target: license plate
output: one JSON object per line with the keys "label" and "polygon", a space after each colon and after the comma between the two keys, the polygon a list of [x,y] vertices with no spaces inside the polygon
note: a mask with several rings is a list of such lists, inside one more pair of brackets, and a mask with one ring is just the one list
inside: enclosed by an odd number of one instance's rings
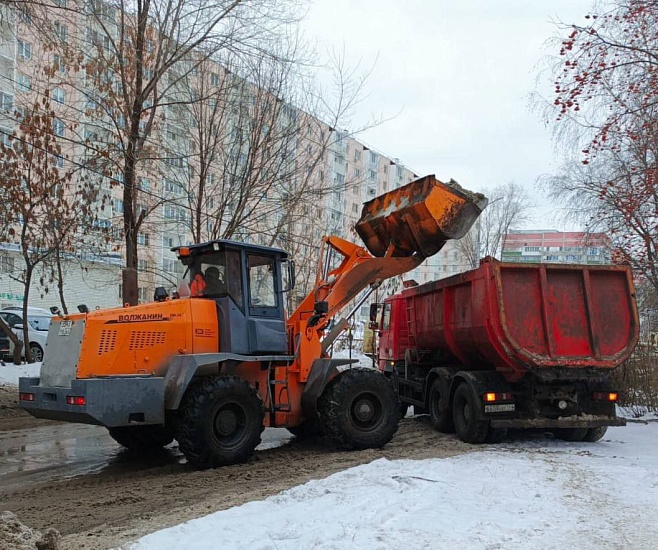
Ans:
{"label": "license plate", "polygon": [[72,322],[71,320],[65,320],[60,323],[59,332],[59,336],[69,336],[71,332]]}
{"label": "license plate", "polygon": [[506,412],[511,412],[515,411],[515,404],[497,404],[495,405],[485,405],[485,413]]}

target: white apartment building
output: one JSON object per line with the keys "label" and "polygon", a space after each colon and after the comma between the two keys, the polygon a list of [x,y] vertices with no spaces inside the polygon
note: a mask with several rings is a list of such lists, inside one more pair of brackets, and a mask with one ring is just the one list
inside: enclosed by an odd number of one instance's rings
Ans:
{"label": "white apartment building", "polygon": [[[397,158],[386,155],[361,142],[345,130],[337,130],[290,105],[285,105],[280,117],[292,132],[285,144],[286,153],[298,169],[264,194],[252,216],[263,219],[256,226],[238,226],[233,233],[234,239],[286,247],[306,269],[299,271],[311,281],[322,234],[334,234],[359,242],[353,228],[360,215],[362,203],[416,179],[418,175]],[[195,159],[194,121],[187,110],[175,105],[162,108],[164,120],[149,139],[167,153],[143,169],[137,176],[144,203],[141,208],[150,211],[138,236],[139,299],[148,302],[157,286],[174,287],[183,271],[170,249],[191,242],[189,188],[193,175],[199,168]],[[87,143],[111,139],[110,126],[98,109],[100,101],[92,87],[76,81],[76,85],[67,85],[56,50],[44,47],[28,19],[11,13],[0,23],[0,132],[5,142],[16,127],[15,113],[22,106],[47,93],[59,117],[57,132],[68,143],[74,137]],[[94,224],[109,236],[98,251],[79,253],[69,266],[64,289],[71,304],[86,303],[89,307],[117,305],[121,302],[120,267],[124,244],[122,234],[122,174],[115,173],[110,177],[99,177],[97,184],[108,197]],[[404,277],[422,283],[469,269],[454,243],[449,242],[441,252]],[[281,207],[290,188],[300,185],[302,168],[319,152],[323,158],[305,175],[322,193],[310,194],[296,207],[300,215],[290,219],[286,232],[270,238],[270,228],[285,222]],[[0,253],[3,260],[0,271],[0,305],[16,304],[22,300],[20,278],[21,258],[11,246],[4,246]],[[75,26],[54,21],[63,42],[77,44],[82,50],[103,41],[94,20],[81,13]],[[46,293],[36,285],[31,291],[30,305],[47,307],[58,304],[52,288]],[[192,84],[207,76],[211,86],[220,85],[225,75],[221,66],[208,67],[190,80]],[[81,145],[67,145],[68,159],[57,159],[63,168],[82,159],[87,152]],[[222,179],[223,166],[211,166],[208,183]],[[209,214],[222,197],[210,195],[206,199],[206,209]],[[239,148],[235,153],[237,164],[244,163],[247,152]],[[219,222],[224,228],[230,221],[231,202],[227,202],[228,215]],[[54,75],[43,78],[44,67],[56,67]],[[239,141],[241,129],[235,126],[230,135]],[[441,174],[437,166],[438,178],[443,179],[459,175]],[[210,214],[204,222],[209,228],[213,221]],[[395,281],[388,285],[390,291],[398,290]],[[111,16],[108,12],[105,23],[111,27]]]}

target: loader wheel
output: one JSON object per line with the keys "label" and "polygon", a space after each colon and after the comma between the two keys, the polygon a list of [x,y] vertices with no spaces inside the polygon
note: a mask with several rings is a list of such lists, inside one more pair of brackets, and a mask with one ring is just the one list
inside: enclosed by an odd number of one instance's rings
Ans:
{"label": "loader wheel", "polygon": [[317,419],[310,420],[306,419],[300,424],[296,426],[287,428],[296,438],[301,439],[309,439],[317,436],[321,436],[323,433],[322,427]]}
{"label": "loader wheel", "polygon": [[431,424],[438,431],[444,433],[453,433],[455,430],[451,409],[449,405],[449,398],[444,393],[441,380],[437,378],[431,386],[428,398],[428,405]]}
{"label": "loader wheel", "polygon": [[116,442],[130,450],[137,451],[146,451],[156,449],[167,445],[172,442],[174,438],[171,430],[164,426],[160,425],[144,425],[142,426],[127,426],[108,428],[109,434]]}
{"label": "loader wheel", "polygon": [[607,431],[607,426],[600,427],[588,428],[586,435],[582,439],[582,441],[587,442],[596,442],[603,438]]}
{"label": "loader wheel", "polygon": [[389,442],[398,427],[399,417],[399,403],[392,384],[387,378],[375,370],[364,368],[354,368],[342,372],[329,382],[318,401],[318,408],[321,424],[327,437],[342,448],[350,450],[382,447]]}
{"label": "loader wheel", "polygon": [[554,435],[559,439],[570,442],[575,442],[584,441],[584,438],[587,436],[588,430],[587,428],[561,428],[553,430]]}
{"label": "loader wheel", "polygon": [[257,392],[246,380],[233,376],[223,376],[208,378],[190,387],[186,393],[179,409],[179,419],[176,436],[180,449],[190,464],[199,469],[212,468],[246,461],[252,454],[260,442],[263,429],[263,404]]}
{"label": "loader wheel", "polygon": [[477,411],[478,403],[474,393],[466,383],[462,383],[456,389],[453,401],[453,417],[456,434],[460,440],[469,443],[479,444],[485,442],[489,430],[488,421],[477,419]]}

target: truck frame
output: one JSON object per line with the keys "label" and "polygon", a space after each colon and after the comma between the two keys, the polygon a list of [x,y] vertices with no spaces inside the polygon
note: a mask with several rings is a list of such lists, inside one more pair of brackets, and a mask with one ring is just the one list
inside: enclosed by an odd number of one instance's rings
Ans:
{"label": "truck frame", "polygon": [[510,428],[539,428],[551,431],[564,440],[595,441],[604,436],[607,427],[626,424],[614,413],[618,394],[611,382],[611,371],[631,354],[638,340],[639,322],[631,270],[626,266],[612,266],[504,263],[487,257],[476,270],[407,289],[385,300],[379,323],[378,368],[393,380],[404,412],[411,404],[419,411],[428,413],[435,428],[443,432],[455,432],[461,440],[472,443],[502,442]]}

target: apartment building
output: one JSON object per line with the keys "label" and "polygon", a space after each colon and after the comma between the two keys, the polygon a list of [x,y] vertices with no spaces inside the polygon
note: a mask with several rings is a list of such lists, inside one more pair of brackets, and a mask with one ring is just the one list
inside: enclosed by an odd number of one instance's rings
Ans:
{"label": "apartment building", "polygon": [[[364,201],[414,180],[418,175],[397,158],[382,153],[355,138],[348,130],[336,129],[291,104],[285,104],[245,80],[236,85],[236,76],[211,60],[196,67],[193,58],[186,77],[178,79],[170,92],[175,100],[160,108],[158,122],[149,137],[153,160],[141,164],[137,179],[139,195],[136,211],[146,214],[138,236],[139,299],[148,302],[157,286],[174,287],[183,272],[171,248],[195,241],[194,229],[202,228],[196,239],[206,240],[229,233],[233,239],[285,248],[297,259],[299,281],[312,281],[322,235],[335,234],[351,240],[359,239],[353,229]],[[82,164],[92,150],[116,142],[116,126],[126,122],[120,116],[110,117],[97,83],[83,72],[72,74],[55,46],[45,43],[28,16],[8,11],[0,24],[0,136],[9,145],[22,108],[45,96],[57,114],[52,124],[56,135],[61,137],[63,154],[54,160],[62,170]],[[123,220],[123,176],[119,170],[91,175],[102,193],[93,227],[103,236],[88,250],[80,251],[70,266],[66,292],[76,299],[81,288],[91,307],[121,303],[120,271],[116,262],[124,253]],[[52,15],[58,41],[88,56],[99,48],[111,48],[106,33],[113,32],[117,15],[99,0],[79,0],[84,9],[67,12],[68,19],[59,21],[57,10]],[[421,283],[468,269],[453,243],[405,277]],[[217,108],[213,94],[230,89],[241,93],[230,106],[230,114],[217,123],[194,110],[185,98],[208,97],[206,112]],[[0,254],[7,258],[0,273],[0,283],[8,290],[2,304],[19,302],[21,292],[15,280],[20,274],[21,259],[9,245]],[[209,166],[201,165],[202,129],[211,127],[224,135]],[[257,152],[258,143],[248,136],[276,133],[280,160],[272,161],[269,153]],[[252,123],[254,109],[261,113],[276,109],[276,116],[256,128]],[[260,174],[246,174],[252,155],[262,164],[265,157],[270,164]],[[31,305],[47,306],[54,298],[35,289]],[[201,208],[196,200],[196,181],[202,177],[206,192]],[[271,177],[270,185],[256,184],[254,179]],[[72,274],[82,261],[84,277]],[[238,209],[242,208],[250,215],[239,221]]]}
{"label": "apartment building", "polygon": [[612,243],[610,237],[603,233],[567,232],[560,232],[556,230],[514,230],[503,236],[502,255],[502,261],[521,262],[565,263],[590,264],[610,264]]}

